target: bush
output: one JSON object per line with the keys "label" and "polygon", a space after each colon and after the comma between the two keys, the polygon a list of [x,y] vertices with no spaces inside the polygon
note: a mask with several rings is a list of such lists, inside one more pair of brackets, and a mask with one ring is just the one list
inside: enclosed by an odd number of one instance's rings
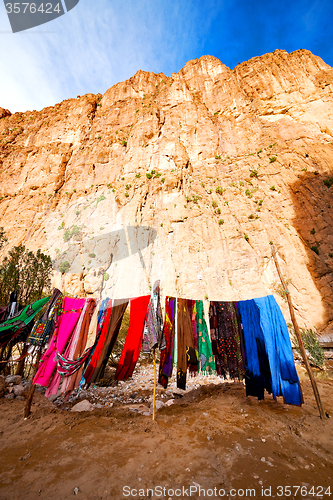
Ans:
{"label": "bush", "polygon": [[270,158],[270,163],[272,163],[276,161],[278,159],[276,158],[278,157],[274,156]]}
{"label": "bush", "polygon": [[323,181],[324,185],[328,187],[329,189],[333,184],[333,177],[329,177],[331,178],[326,179]]}
{"label": "bush", "polygon": [[246,241],[249,241],[249,236],[246,234],[244,234],[244,237]]}
{"label": "bush", "polygon": [[314,245],[315,246],[311,246],[311,250],[317,254],[318,256],[319,254],[319,250],[318,246]]}
{"label": "bush", "polygon": [[67,273],[70,267],[70,265],[68,261],[66,261],[62,263],[59,266],[59,270],[63,275],[63,273]]}
{"label": "bush", "polygon": [[140,172],[139,174],[138,172],[135,177],[138,178],[142,177],[141,176]]}
{"label": "bush", "polygon": [[258,175],[258,170],[254,169],[250,171],[250,177],[257,177]]}
{"label": "bush", "polygon": [[150,173],[146,173],[147,180],[148,179],[150,179],[154,176]]}
{"label": "bush", "polygon": [[[319,368],[323,368],[325,359],[324,358],[324,351],[320,344],[318,339],[316,335],[312,329],[301,329],[301,335],[306,353],[310,361]],[[295,330],[291,327],[291,340],[294,345],[297,352],[301,354]]]}
{"label": "bush", "polygon": [[26,305],[45,296],[50,291],[52,267],[51,258],[39,250],[35,253],[27,249],[22,244],[10,250],[7,257],[5,257],[0,268],[0,305],[7,305],[10,293],[14,290],[18,290],[18,300],[22,305]]}
{"label": "bush", "polygon": [[219,225],[223,225],[224,223],[224,219],[220,219],[219,221]]}
{"label": "bush", "polygon": [[221,195],[225,192],[226,188],[225,190],[222,186],[218,186],[216,189],[216,193]]}
{"label": "bush", "polygon": [[215,208],[217,207],[217,202],[215,201],[212,202],[212,207]]}

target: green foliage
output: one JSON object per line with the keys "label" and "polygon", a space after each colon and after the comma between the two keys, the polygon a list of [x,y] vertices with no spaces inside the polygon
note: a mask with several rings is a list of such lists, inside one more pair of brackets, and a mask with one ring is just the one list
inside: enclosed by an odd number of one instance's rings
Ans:
{"label": "green foliage", "polygon": [[[281,283],[282,282],[278,282],[274,281],[272,284],[273,289],[279,296],[285,300],[287,300],[286,291],[283,287]],[[290,282],[291,283],[292,283],[292,279],[290,278],[285,278],[287,277],[284,278],[287,289]],[[272,243],[274,242],[270,242],[270,245],[274,244]]]}
{"label": "green foliage", "polygon": [[252,170],[250,170],[250,177],[257,177],[258,175],[258,170],[254,169]]}
{"label": "green foliage", "polygon": [[317,254],[318,256],[319,254],[319,249],[317,245],[313,245],[315,246],[311,246],[311,250]]}
{"label": "green foliage", "polygon": [[224,219],[220,219],[219,221],[219,225],[223,225],[224,223]]}
{"label": "green foliage", "polygon": [[131,188],[131,184],[126,184],[125,188],[126,186],[126,190],[129,190]]}
{"label": "green foliage", "polygon": [[328,256],[331,258],[333,257],[333,253],[329,252]]}
{"label": "green foliage", "polygon": [[63,236],[63,240],[66,242],[70,240],[72,237],[74,240],[78,240],[80,239],[82,234],[81,231],[82,228],[76,225],[72,225],[71,228],[66,230]]}
{"label": "green foliage", "polygon": [[220,155],[216,155],[215,158],[216,160],[220,160],[221,158],[221,156]]}
{"label": "green foliage", "polygon": [[107,281],[109,278],[109,274],[105,272],[103,276],[104,281]]}
{"label": "green foliage", "polygon": [[129,193],[127,192],[125,192],[125,197],[129,197]]}
{"label": "green foliage", "polygon": [[276,191],[276,187],[274,185],[270,187],[270,190],[275,191]]}
{"label": "green foliage", "polygon": [[127,145],[127,141],[126,140],[122,140],[121,143],[125,148]]}
{"label": "green foliage", "polygon": [[65,225],[63,220],[62,223],[58,226],[58,230],[63,230],[65,226]]}
{"label": "green foliage", "polygon": [[14,290],[18,290],[18,300],[22,305],[26,305],[39,299],[50,291],[51,280],[50,279],[52,268],[51,258],[39,250],[35,253],[27,249],[22,244],[10,250],[7,257],[5,257],[0,267],[0,305],[7,305],[10,293]]}
{"label": "green foliage", "polygon": [[246,189],[245,193],[248,198],[251,198],[252,196],[252,192],[248,189]]}
{"label": "green foliage", "polygon": [[221,186],[218,186],[216,189],[216,193],[221,195],[227,190]]}
{"label": "green foliage", "polygon": [[244,234],[244,237],[246,241],[249,241],[249,236],[246,234]]}
{"label": "green foliage", "polygon": [[315,232],[315,228],[313,228],[310,232],[310,234],[314,235],[316,231]]}
{"label": "green foliage", "polygon": [[96,256],[96,254],[94,253],[89,253],[89,257],[91,258],[95,258]]}
{"label": "green foliage", "polygon": [[277,159],[277,157],[276,156],[272,156],[270,159],[270,163],[272,163],[276,161]]}
{"label": "green foliage", "polygon": [[102,195],[98,197],[96,201],[96,205],[107,198],[105,196],[103,193]]}
{"label": "green foliage", "polygon": [[239,185],[242,186],[244,186],[244,182],[243,181],[239,181]]}
{"label": "green foliage", "polygon": [[165,178],[162,178],[161,181],[163,184],[165,182]]}
{"label": "green foliage", "polygon": [[333,177],[329,177],[331,178],[326,179],[323,181],[324,185],[328,187],[329,189],[333,184]]}
{"label": "green foliage", "polygon": [[5,245],[7,241],[7,237],[5,236],[5,232],[3,227],[0,227],[0,251],[4,245]]}
{"label": "green foliage", "polygon": [[60,263],[59,267],[59,271],[63,274],[63,273],[67,273],[70,267],[70,265],[68,261],[67,261]]}
{"label": "green foliage", "polygon": [[146,175],[147,179],[151,179],[153,177],[152,173],[146,173]]}
{"label": "green foliage", "polygon": [[[301,335],[306,352],[309,359],[313,364],[323,369],[325,359],[324,358],[324,351],[315,333],[312,329],[301,329]],[[301,354],[295,330],[291,327],[291,338],[297,352]]]}
{"label": "green foliage", "polygon": [[139,174],[138,172],[135,177],[138,178],[142,177],[141,176],[140,172]]}
{"label": "green foliage", "polygon": [[215,201],[212,202],[212,207],[215,208],[217,207],[217,202]]}

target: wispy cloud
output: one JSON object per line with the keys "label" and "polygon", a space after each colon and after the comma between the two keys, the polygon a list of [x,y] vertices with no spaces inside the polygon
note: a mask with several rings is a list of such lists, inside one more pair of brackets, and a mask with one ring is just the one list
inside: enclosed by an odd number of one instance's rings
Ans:
{"label": "wispy cloud", "polygon": [[47,24],[26,32],[11,34],[4,6],[0,1],[0,106],[14,111],[41,108],[80,94],[104,92],[112,85],[130,77],[139,69],[169,74],[180,69],[186,61],[208,53],[219,58],[231,68],[239,62],[281,47],[289,51],[301,48],[312,50],[329,63],[333,61],[332,31],[330,25],[333,4],[328,0],[297,0],[285,4],[279,0],[248,2],[248,0],[139,0],[125,0],[118,2],[111,0],[80,0],[79,4],[67,14]]}
{"label": "wispy cloud", "polygon": [[[33,30],[14,34],[0,34],[1,57],[0,62],[0,106],[9,108],[11,111],[41,108],[66,98],[89,92],[103,92],[115,83],[130,77],[139,69],[170,74],[179,69],[186,61],[189,54],[194,53],[200,44],[200,36],[209,29],[210,20],[215,14],[207,15],[204,20],[200,20],[201,10],[198,2],[172,2],[145,0],[138,2],[131,0],[116,3],[109,0],[99,0],[95,2],[81,0],[78,6],[66,15]],[[1,31],[8,30],[9,26],[4,11],[0,26]],[[202,27],[198,29],[199,20]],[[54,32],[42,33],[49,30]]]}

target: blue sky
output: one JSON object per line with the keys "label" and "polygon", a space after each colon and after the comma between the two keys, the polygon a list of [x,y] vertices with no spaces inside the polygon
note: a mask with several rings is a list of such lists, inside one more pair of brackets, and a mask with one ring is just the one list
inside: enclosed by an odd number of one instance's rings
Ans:
{"label": "blue sky", "polygon": [[333,2],[329,0],[177,0],[80,0],[79,4],[67,14],[44,25],[21,33],[12,34],[3,2],[0,3],[0,107],[9,108],[12,112],[38,109],[52,105],[64,99],[87,93],[103,93],[114,84],[130,77],[139,69],[169,75],[180,70],[188,60],[208,54],[218,57],[223,63],[232,68],[240,62],[276,49],[284,49],[289,52],[302,48],[310,50],[333,67]]}

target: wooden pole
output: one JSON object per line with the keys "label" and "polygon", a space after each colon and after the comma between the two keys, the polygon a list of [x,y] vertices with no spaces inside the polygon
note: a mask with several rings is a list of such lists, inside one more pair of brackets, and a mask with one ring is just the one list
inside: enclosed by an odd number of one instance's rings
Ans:
{"label": "wooden pole", "polygon": [[321,419],[324,419],[326,415],[325,414],[321,401],[317,385],[309,362],[307,357],[302,338],[296,319],[293,306],[291,297],[282,274],[277,258],[275,248],[272,242],[271,244],[270,242],[272,254],[281,283],[286,294],[287,299],[291,318],[295,331],[299,345],[302,357],[308,373],[311,382],[317,405]]}
{"label": "wooden pole", "polygon": [[155,352],[155,348],[153,352],[154,354],[154,384],[153,401],[153,420],[155,420],[155,409],[156,391],[156,384],[157,380],[156,373],[156,363]]}
{"label": "wooden pole", "polygon": [[33,384],[33,379],[35,375],[37,372],[42,353],[42,346],[39,346],[39,350],[38,350],[35,368],[33,371],[32,379],[24,411],[24,419],[28,418],[31,412],[31,406],[35,390],[35,384]]}

